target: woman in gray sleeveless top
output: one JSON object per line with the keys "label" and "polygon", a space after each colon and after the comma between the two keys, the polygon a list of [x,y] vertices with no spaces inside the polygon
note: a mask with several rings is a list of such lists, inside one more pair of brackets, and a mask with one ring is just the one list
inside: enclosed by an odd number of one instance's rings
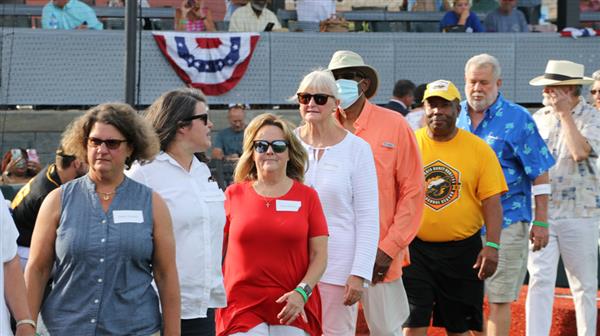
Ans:
{"label": "woman in gray sleeveless top", "polygon": [[[124,167],[134,160],[151,160],[159,150],[158,140],[150,125],[126,104],[103,104],[89,110],[86,114],[74,122],[63,138],[63,147],[89,164],[88,174],[63,185],[49,194],[42,205],[33,234],[29,262],[26,269],[29,302],[34,316],[40,311],[50,335],[157,335],[162,327],[165,335],[179,335],[180,302],[178,277],[175,262],[174,240],[169,212],[164,201],[149,188],[124,176]],[[42,305],[43,290],[52,269],[52,289]],[[151,284],[153,280],[157,283],[162,311],[161,317],[158,297]]]}

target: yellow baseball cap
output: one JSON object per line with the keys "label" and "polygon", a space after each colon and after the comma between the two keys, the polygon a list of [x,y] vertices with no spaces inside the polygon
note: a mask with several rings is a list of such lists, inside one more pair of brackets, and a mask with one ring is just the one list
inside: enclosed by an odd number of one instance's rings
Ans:
{"label": "yellow baseball cap", "polygon": [[461,100],[461,96],[459,91],[456,87],[451,81],[445,80],[437,80],[428,84],[423,97],[423,102],[430,97],[440,97],[445,99],[449,101],[452,101],[456,99]]}

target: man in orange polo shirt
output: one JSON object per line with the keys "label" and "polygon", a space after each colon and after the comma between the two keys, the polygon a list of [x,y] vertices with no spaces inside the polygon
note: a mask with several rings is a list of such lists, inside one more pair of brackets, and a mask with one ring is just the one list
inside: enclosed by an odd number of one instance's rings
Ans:
{"label": "man in orange polo shirt", "polygon": [[341,125],[370,144],[374,156],[378,178],[380,218],[380,238],[371,285],[364,291],[362,301],[365,315],[371,334],[375,336],[391,336],[402,335],[402,325],[409,313],[408,303],[401,277],[403,263],[408,262],[407,248],[418,231],[424,204],[424,179],[420,154],[413,131],[401,115],[395,112],[370,103],[368,99],[375,95],[379,82],[376,70],[365,64],[361,56],[351,51],[337,51],[333,55],[328,67],[335,77],[341,96],[340,108],[335,115]]}

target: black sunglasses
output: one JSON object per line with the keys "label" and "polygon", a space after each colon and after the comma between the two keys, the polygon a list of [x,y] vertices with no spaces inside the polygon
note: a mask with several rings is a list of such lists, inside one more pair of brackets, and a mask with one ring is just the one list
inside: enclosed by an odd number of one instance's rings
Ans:
{"label": "black sunglasses", "polygon": [[209,115],[206,113],[195,115],[182,119],[181,122],[186,122],[191,121],[196,119],[200,119],[204,124],[206,126],[208,122],[208,116]]}
{"label": "black sunglasses", "polygon": [[102,145],[103,143],[109,149],[114,150],[118,149],[120,147],[121,143],[125,143],[129,142],[127,140],[111,139],[101,139],[93,137],[88,137],[87,140],[88,146],[93,147],[98,147]]}
{"label": "black sunglasses", "polygon": [[333,73],[334,77],[336,80],[340,79],[353,80],[357,78],[362,79],[366,78],[366,77],[362,72],[358,71],[338,71],[340,72],[335,72]]}
{"label": "black sunglasses", "polygon": [[315,94],[301,93],[297,93],[297,97],[299,102],[304,105],[309,104],[310,100],[314,98],[315,103],[318,105],[325,105],[329,97],[334,97],[333,95],[323,94]]}
{"label": "black sunglasses", "polygon": [[286,150],[288,146],[288,142],[284,140],[275,140],[271,142],[264,140],[256,140],[253,142],[254,146],[254,150],[258,153],[262,154],[268,151],[270,145],[273,150],[273,152],[277,153],[281,153],[285,151]]}
{"label": "black sunglasses", "polygon": [[596,93],[600,93],[600,89],[598,90],[590,90],[590,94],[593,95],[598,94]]}

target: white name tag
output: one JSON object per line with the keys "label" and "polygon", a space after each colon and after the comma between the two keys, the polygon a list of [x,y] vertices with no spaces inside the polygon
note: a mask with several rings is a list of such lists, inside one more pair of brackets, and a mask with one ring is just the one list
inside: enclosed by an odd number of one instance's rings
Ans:
{"label": "white name tag", "polygon": [[144,222],[143,215],[142,211],[138,210],[114,210],[113,213],[113,217],[114,223],[140,223]]}
{"label": "white name tag", "polygon": [[278,200],[276,200],[276,201],[276,211],[279,211],[296,212],[300,209],[301,205],[301,201]]}

